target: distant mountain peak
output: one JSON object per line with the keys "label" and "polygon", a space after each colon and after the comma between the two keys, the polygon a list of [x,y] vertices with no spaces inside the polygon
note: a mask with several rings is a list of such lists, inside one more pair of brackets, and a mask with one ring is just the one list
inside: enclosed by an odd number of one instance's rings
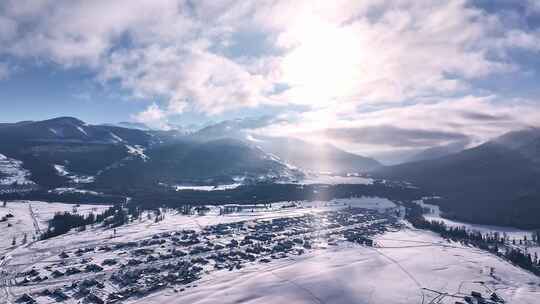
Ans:
{"label": "distant mountain peak", "polygon": [[508,148],[515,149],[528,144],[539,139],[540,139],[540,128],[534,127],[529,127],[524,129],[512,131],[504,134],[493,140],[493,142],[507,146]]}
{"label": "distant mountain peak", "polygon": [[66,117],[59,117],[41,121],[39,122],[42,123],[48,124],[50,123],[55,124],[70,125],[79,126],[83,126],[87,124],[83,121],[74,117],[64,116]]}
{"label": "distant mountain peak", "polygon": [[128,122],[124,121],[116,124],[118,126],[132,129],[145,130],[151,130],[152,128],[143,123],[137,122]]}

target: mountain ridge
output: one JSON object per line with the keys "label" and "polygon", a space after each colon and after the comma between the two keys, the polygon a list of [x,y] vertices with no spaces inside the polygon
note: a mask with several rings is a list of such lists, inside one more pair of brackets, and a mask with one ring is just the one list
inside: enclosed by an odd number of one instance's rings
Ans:
{"label": "mountain ridge", "polygon": [[540,154],[540,149],[533,149],[540,145],[530,148],[525,139],[533,139],[532,143],[540,142],[540,134],[537,129],[533,129],[507,133],[499,137],[473,148],[439,158],[385,167],[374,172],[374,177],[396,180],[404,180],[442,197],[439,203],[448,216],[472,222],[529,228],[535,228],[540,227],[540,221],[536,215],[540,212],[540,164],[536,161]]}

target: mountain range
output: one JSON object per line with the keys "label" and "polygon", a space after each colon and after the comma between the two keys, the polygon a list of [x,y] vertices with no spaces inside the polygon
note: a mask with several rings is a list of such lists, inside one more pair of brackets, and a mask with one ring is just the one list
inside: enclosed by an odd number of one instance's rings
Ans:
{"label": "mountain range", "polygon": [[[300,172],[254,146],[238,140],[225,138],[221,139],[195,140],[181,132],[173,131],[158,131],[128,128],[111,125],[89,125],[75,118],[62,117],[48,120],[34,122],[30,121],[0,125],[0,155],[22,162],[22,169],[30,171],[30,179],[38,185],[48,188],[75,186],[87,188],[99,187],[103,189],[106,184],[113,188],[126,187],[130,185],[147,187],[165,183],[177,184],[186,183],[213,183],[230,182],[235,178],[246,178],[258,180],[294,179]],[[0,170],[0,176],[7,173]]]}
{"label": "mountain range", "polygon": [[441,197],[436,203],[441,205],[447,216],[478,223],[507,225],[527,228],[540,226],[540,129],[531,128],[523,130],[511,132],[475,147],[437,158],[407,163],[395,166],[381,167],[373,173],[374,177],[407,181]]}
{"label": "mountain range", "polygon": [[435,147],[427,150],[401,165],[384,166],[374,159],[347,152],[329,144],[315,144],[298,139],[257,135],[249,131],[259,125],[257,120],[235,120],[222,122],[189,132],[178,130],[161,131],[148,129],[141,125],[120,124],[110,125],[90,125],[71,117],[60,117],[48,120],[0,124],[0,190],[13,183],[46,189],[73,188],[116,194],[124,193],[129,189],[151,189],[179,185],[214,185],[238,183],[249,184],[254,183],[293,182],[300,180],[308,173],[316,172],[351,173],[368,173],[375,178],[399,181],[407,181],[440,199],[433,201],[441,206],[446,216],[480,223],[509,225],[521,227],[540,227],[540,129],[532,128],[511,132],[475,147],[464,149],[464,145]]}
{"label": "mountain range", "polygon": [[[317,145],[294,139],[263,137],[256,139],[246,133],[245,128],[253,128],[255,121],[237,120],[222,122],[191,132],[175,129],[167,131],[151,130],[143,125],[126,123],[99,125],[90,125],[73,117],[60,117],[47,120],[0,124],[0,154],[21,164],[20,170],[29,171],[28,179],[36,185],[46,188],[73,187],[92,190],[121,192],[126,189],[135,187],[146,188],[180,184],[199,185],[210,185],[232,183],[240,180],[244,183],[275,182],[291,182],[302,178],[307,171],[366,172],[380,165],[377,161],[346,152],[330,145]],[[0,169],[0,178],[15,171]]]}

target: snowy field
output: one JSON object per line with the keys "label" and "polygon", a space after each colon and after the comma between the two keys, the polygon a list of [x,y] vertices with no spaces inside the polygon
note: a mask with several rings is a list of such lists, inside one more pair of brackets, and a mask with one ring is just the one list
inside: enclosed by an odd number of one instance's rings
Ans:
{"label": "snowy field", "polygon": [[[270,220],[278,218],[296,217],[308,214],[316,214],[322,212],[342,209],[350,206],[381,210],[397,206],[387,199],[375,197],[361,197],[329,201],[295,202],[292,208],[290,202],[274,203],[264,208],[261,204],[259,208],[249,208],[240,212],[236,212],[220,216],[219,206],[207,206],[210,210],[204,215],[183,215],[176,211],[164,211],[164,219],[157,223],[145,216],[140,220],[118,227],[114,238],[114,242],[126,242],[136,239],[146,238],[158,233],[172,232],[181,229],[188,229],[199,230],[207,226],[249,220]],[[110,230],[96,229],[89,229],[83,232],[72,232],[50,241],[38,242],[33,245],[34,248],[47,248],[53,241],[55,246],[64,247],[79,243],[103,244],[109,242],[113,234]],[[84,207],[89,205],[80,205]]]}
{"label": "snowy field", "polygon": [[59,176],[62,176],[68,178],[72,183],[79,184],[84,184],[91,183],[95,181],[95,177],[91,176],[74,174],[68,171],[65,166],[57,164],[53,166]]}
{"label": "snowy field", "polygon": [[[206,265],[199,280],[183,285],[172,285],[146,295],[128,298],[121,303],[266,303],[429,303],[439,295],[440,303],[454,303],[475,290],[487,297],[494,291],[509,303],[537,303],[540,296],[540,279],[492,255],[477,249],[446,241],[432,233],[407,227],[400,230],[392,229],[374,236],[375,247],[366,246],[331,237],[320,246],[314,246],[303,254],[289,254],[264,262],[249,262],[240,268],[217,270]],[[317,227],[328,225],[328,231],[338,231],[326,218],[328,213],[353,208],[367,208],[384,217],[383,213],[397,206],[385,199],[363,197],[322,202],[286,202],[263,206],[251,206],[233,213],[222,215],[219,207],[210,207],[204,215],[182,215],[174,211],[165,211],[163,221],[156,222],[145,214],[138,220],[113,230],[95,226],[81,232],[74,231],[62,236],[20,247],[10,252],[8,258],[0,262],[0,270],[9,278],[0,283],[0,303],[12,303],[23,293],[39,293],[46,287],[51,291],[60,288],[70,295],[63,303],[76,303],[87,299],[71,296],[70,284],[88,276],[104,283],[103,289],[92,289],[97,294],[119,291],[120,286],[109,282],[109,276],[115,271],[113,266],[106,266],[103,272],[76,275],[77,280],[67,276],[19,287],[20,273],[31,270],[57,269],[64,270],[68,267],[81,265],[79,260],[90,260],[94,263],[103,264],[105,260],[114,258],[123,264],[132,255],[130,250],[98,251],[98,248],[155,239],[159,233],[158,239],[182,230],[198,231],[199,234],[216,225],[234,225],[242,221],[244,228],[228,235],[208,235],[203,238],[215,244],[227,244],[231,237],[236,238],[257,224],[309,216],[322,219]],[[37,296],[38,303],[53,303],[57,301],[53,296]],[[162,251],[170,245],[168,241],[153,248]],[[67,252],[70,257],[63,261],[59,257],[60,252]],[[91,252],[75,258],[74,253],[81,250]],[[41,209],[43,218],[47,218],[46,212],[56,208]],[[141,266],[129,266],[125,269],[134,269]],[[28,209],[29,204],[21,203]]]}
{"label": "snowy field", "polygon": [[299,184],[309,185],[310,184],[326,184],[330,185],[345,184],[371,184],[375,181],[370,178],[359,176],[355,174],[350,174],[346,176],[327,174],[308,174],[304,179],[299,182]]}
{"label": "snowy field", "polygon": [[0,185],[10,185],[14,184],[21,185],[29,185],[34,184],[30,179],[29,181],[30,172],[22,167],[22,162],[15,159],[9,158],[2,154],[0,154]]}
{"label": "snowy field", "polygon": [[511,240],[521,240],[527,237],[530,241],[532,238],[533,231],[529,230],[526,230],[510,227],[487,225],[476,224],[447,219],[441,216],[441,212],[439,207],[435,205],[423,203],[422,201],[417,201],[417,203],[427,208],[431,211],[423,216],[428,220],[433,220],[440,221],[444,222],[447,226],[452,227],[464,227],[471,231],[475,231],[480,232],[483,234],[495,233],[499,233],[501,236],[505,235]]}
{"label": "snowy field", "polygon": [[[301,185],[315,185],[322,184],[326,185],[349,184],[362,184],[366,185],[371,184],[375,181],[370,178],[360,176],[356,174],[350,174],[345,176],[319,173],[320,174],[310,173],[305,178],[294,183]],[[175,185],[172,187],[179,191],[187,190],[204,191],[218,191],[234,189],[244,185],[241,178],[238,178],[236,183],[211,186],[207,185]],[[289,183],[288,181],[282,183]]]}
{"label": "snowy field", "polygon": [[0,228],[2,233],[0,235],[0,256],[12,248],[12,243],[14,236],[17,245],[20,245],[26,233],[28,243],[34,240],[40,232],[47,229],[47,221],[52,218],[56,212],[71,212],[75,211],[80,214],[86,214],[91,212],[98,213],[109,207],[104,205],[80,205],[78,208],[76,204],[51,203],[32,201],[9,201],[5,208],[0,206],[0,218],[10,214],[14,217],[7,217],[7,221],[0,222]]}
{"label": "snowy field", "polygon": [[372,248],[350,244],[345,244],[326,250],[315,251],[308,255],[279,261],[272,265],[247,267],[239,272],[221,272],[203,281],[197,282],[197,286],[179,294],[171,290],[130,303],[191,303],[195,304],[232,303],[270,304],[275,303],[334,303],[338,304],[361,303],[428,303],[439,294],[434,291],[454,295],[444,297],[439,303],[454,303],[472,291],[477,291],[487,295],[493,290],[509,303],[539,303],[540,295],[540,279],[493,256],[479,250],[447,242],[432,233],[407,229],[399,232],[390,232],[377,238],[378,247]]}
{"label": "snowy field", "polygon": [[476,224],[452,220],[442,217],[441,212],[439,207],[431,204],[427,204],[422,201],[418,201],[417,203],[431,211],[423,216],[428,220],[443,221],[448,227],[463,227],[470,231],[475,231],[484,234],[489,234],[498,233],[501,237],[506,236],[508,246],[518,248],[523,251],[529,253],[534,257],[535,254],[540,257],[540,246],[536,243],[532,241],[534,231],[502,226]]}
{"label": "snowy field", "polygon": [[228,184],[212,186],[204,185],[175,185],[174,187],[176,191],[192,190],[197,191],[217,191],[228,190],[237,188],[243,185],[240,183],[235,183],[231,184]]}

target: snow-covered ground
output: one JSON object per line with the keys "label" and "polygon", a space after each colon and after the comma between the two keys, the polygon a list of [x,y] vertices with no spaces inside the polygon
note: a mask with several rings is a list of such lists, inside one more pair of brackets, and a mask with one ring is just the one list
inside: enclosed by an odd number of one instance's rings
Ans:
{"label": "snow-covered ground", "polygon": [[[371,184],[376,180],[365,177],[353,173],[345,175],[335,175],[328,173],[308,173],[305,178],[298,180],[294,177],[286,178],[277,183],[293,183],[301,185],[326,185],[349,184],[362,184],[366,185]],[[184,191],[188,190],[199,191],[220,191],[234,189],[246,184],[246,177],[241,177],[239,176],[234,178],[233,177],[234,183],[217,185],[172,185],[168,185],[163,183],[160,185],[167,187],[171,187],[177,191]],[[277,176],[260,176],[259,181],[272,180]],[[138,154],[134,152],[129,152],[135,155]]]}
{"label": "snow-covered ground", "polygon": [[135,157],[137,157],[144,161],[146,161],[150,158],[145,154],[145,149],[143,146],[137,145],[125,145],[127,152]]}
{"label": "snow-covered ground", "polygon": [[52,193],[60,194],[69,193],[88,194],[94,195],[98,195],[103,194],[98,192],[89,190],[79,189],[71,187],[60,187],[58,188],[52,189],[47,192]]}
{"label": "snow-covered ground", "polygon": [[0,185],[10,185],[14,184],[21,185],[30,185],[34,184],[30,179],[29,181],[30,172],[22,167],[22,161],[6,157],[6,156],[0,153]]}
{"label": "snow-covered ground", "polygon": [[253,265],[236,272],[223,271],[197,282],[195,287],[178,293],[173,290],[166,290],[156,295],[143,298],[129,303],[188,303],[199,304],[222,303],[245,303],[258,304],[287,303],[295,304],[306,303],[334,303],[338,304],[361,303],[428,303],[440,293],[448,293],[457,297],[447,296],[438,303],[454,303],[472,291],[477,291],[488,297],[493,290],[509,303],[537,303],[540,296],[540,282],[539,278],[485,252],[458,244],[449,243],[430,232],[407,230],[388,233],[377,238],[377,247],[373,248],[347,243],[324,250],[318,250],[304,256],[294,257],[264,265]]}
{"label": "snow-covered ground", "polygon": [[342,184],[371,184],[375,181],[370,178],[360,176],[356,174],[349,174],[346,176],[339,175],[325,174],[321,173],[317,174],[310,173],[303,179],[298,183],[307,185],[312,184],[327,184],[331,185]]}
{"label": "snow-covered ground", "polygon": [[99,213],[109,207],[104,205],[82,205],[78,206],[74,204],[54,203],[50,203],[34,201],[12,201],[7,203],[6,207],[0,207],[0,218],[10,214],[14,217],[8,217],[6,221],[0,223],[0,255],[13,248],[12,243],[14,236],[17,246],[21,244],[25,234],[27,235],[27,242],[31,242],[38,235],[40,231],[47,229],[47,222],[53,217],[56,212],[73,212],[75,209],[78,214],[86,214],[90,212]]}
{"label": "snow-covered ground", "polygon": [[68,171],[65,166],[56,164],[55,163],[54,167],[58,175],[61,176],[67,177],[72,183],[79,184],[83,184],[90,183],[94,182],[95,178],[96,177],[92,176],[73,174],[74,173]]}
{"label": "snow-covered ground", "polygon": [[[291,207],[291,202],[272,203],[265,208],[262,204],[257,208],[247,208],[241,211],[220,216],[219,206],[206,206],[210,210],[203,215],[183,215],[176,211],[164,211],[164,219],[157,223],[143,215],[142,219],[116,228],[115,242],[126,242],[135,239],[146,238],[156,233],[176,231],[180,229],[188,229],[199,230],[206,226],[224,223],[230,223],[248,220],[268,220],[279,218],[293,217],[346,208],[350,206],[380,210],[396,206],[392,202],[384,198],[368,197],[360,197],[343,200],[302,202],[294,202],[295,206]],[[87,231],[70,233],[54,240],[56,246],[67,246],[81,242],[91,241],[97,243],[109,242],[111,237],[110,231],[88,229]],[[37,242],[33,247],[49,246],[50,242]]]}
{"label": "snow-covered ground", "polygon": [[[357,174],[349,174],[345,176],[341,175],[335,175],[323,173],[310,173],[304,178],[294,183],[301,185],[306,185],[323,184],[327,185],[348,184],[371,184],[375,181],[370,178],[360,176]],[[235,183],[219,185],[174,185],[174,188],[178,191],[186,190],[205,191],[216,191],[234,189],[244,185],[242,178],[237,178]],[[290,179],[285,181],[281,181],[280,183],[290,183]],[[261,179],[267,178],[269,177],[261,177]]]}
{"label": "snow-covered ground", "polygon": [[540,257],[540,247],[537,243],[533,241],[534,230],[527,230],[511,227],[491,225],[485,225],[463,222],[442,217],[441,212],[439,207],[431,204],[427,204],[422,201],[418,201],[417,203],[424,207],[429,209],[429,212],[423,216],[428,220],[443,221],[448,227],[463,227],[470,231],[475,231],[484,234],[489,234],[498,233],[502,237],[506,237],[506,244],[511,247],[516,248],[531,254],[532,257],[536,256]]}
{"label": "snow-covered ground", "polygon": [[437,205],[427,204],[422,201],[417,201],[417,203],[424,207],[428,208],[431,211],[423,216],[428,220],[433,220],[440,221],[444,222],[447,226],[452,227],[464,227],[471,231],[475,231],[480,232],[483,234],[495,233],[499,233],[501,236],[505,235],[511,240],[523,240],[526,236],[530,241],[532,238],[533,231],[520,229],[511,227],[500,226],[490,225],[485,225],[470,223],[447,219],[442,217],[440,209]]}
{"label": "snow-covered ground", "polygon": [[[447,294],[439,303],[454,303],[472,291],[478,291],[488,297],[493,290],[509,303],[537,303],[540,296],[540,279],[495,256],[475,248],[449,242],[430,232],[408,228],[397,231],[390,231],[375,237],[375,247],[368,247],[344,241],[314,249],[303,255],[290,255],[285,258],[272,260],[268,263],[248,263],[242,269],[205,271],[201,279],[188,285],[169,287],[141,298],[130,298],[122,303],[249,303],[253,304],[292,303],[428,303],[441,293]],[[244,221],[263,221],[307,215],[315,215],[329,211],[358,207],[382,210],[396,206],[386,199],[361,197],[323,202],[286,202],[269,204],[265,206],[251,206],[233,213],[222,215],[219,206],[210,206],[205,215],[183,215],[173,211],[164,211],[164,220],[157,222],[143,214],[142,218],[117,228],[115,232],[96,226],[81,232],[73,231],[65,235],[18,248],[10,254],[10,258],[3,270],[9,272],[27,270],[34,265],[41,267],[50,264],[59,266],[58,254],[63,251],[69,251],[71,256],[77,248],[90,248],[148,239],[155,235],[187,229],[200,231],[211,225]],[[12,298],[23,293],[26,288],[41,290],[47,283],[28,285],[31,287],[4,286],[4,290]],[[112,253],[96,252],[93,261],[99,264]],[[57,281],[68,286],[74,280],[66,277]],[[45,211],[58,210],[52,207],[41,211],[42,218],[47,218]],[[109,272],[106,268],[104,275],[98,274],[97,278],[105,278]],[[71,298],[65,303],[75,303],[79,299]],[[114,290],[114,286],[107,283],[105,289]],[[27,208],[29,204],[22,203],[20,210]],[[0,287],[0,304],[4,294]],[[40,301],[47,298],[50,303],[52,298],[40,297]],[[79,211],[90,206],[82,205]]]}
{"label": "snow-covered ground", "polygon": [[190,190],[201,191],[213,191],[228,190],[237,188],[241,186],[243,184],[239,183],[234,183],[232,184],[228,184],[212,186],[203,185],[176,185],[175,187],[176,191]]}

